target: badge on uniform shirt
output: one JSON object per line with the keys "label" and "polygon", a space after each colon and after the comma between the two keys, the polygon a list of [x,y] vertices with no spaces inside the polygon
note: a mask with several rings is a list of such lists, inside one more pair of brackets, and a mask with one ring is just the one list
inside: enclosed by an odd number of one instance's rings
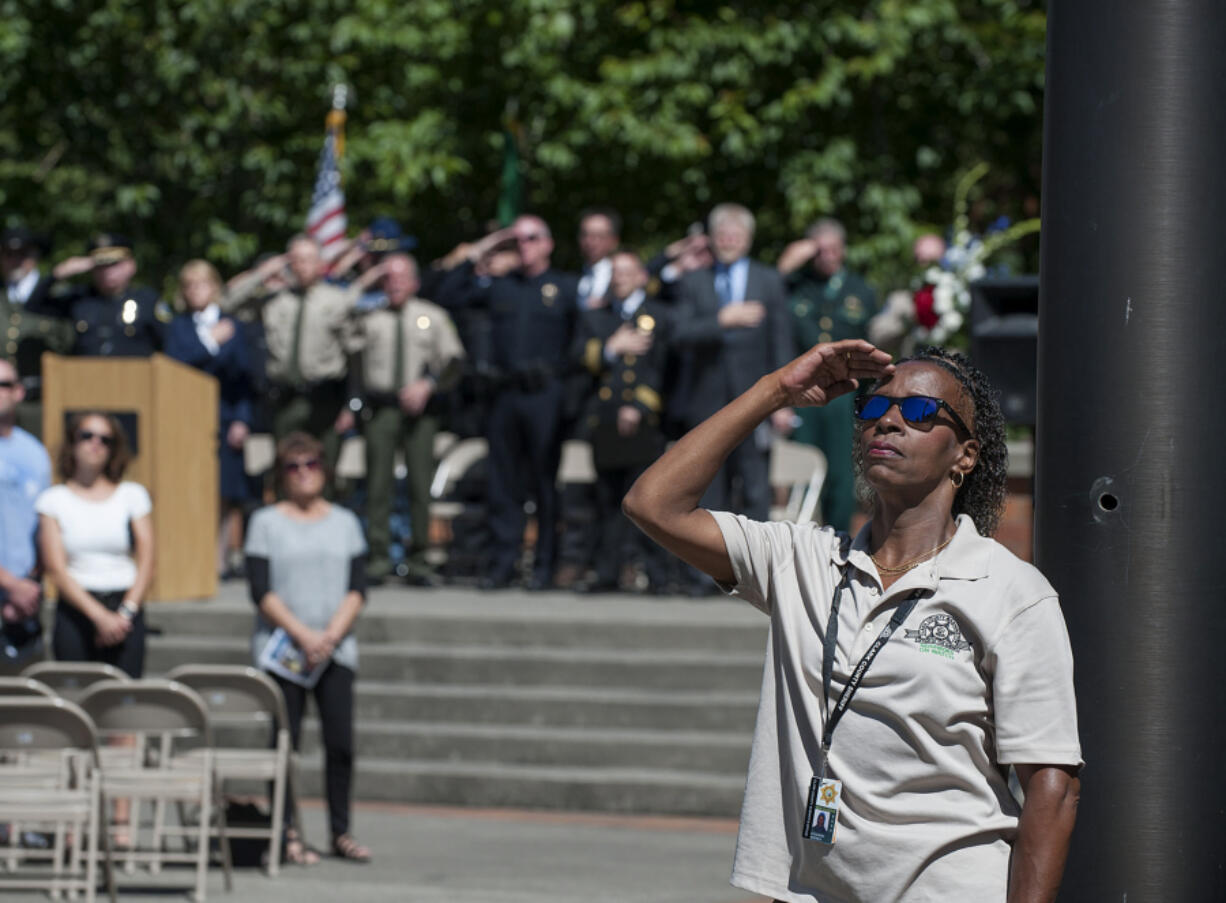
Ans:
{"label": "badge on uniform shirt", "polygon": [[808,802],[806,807],[802,836],[807,839],[830,845],[834,843],[837,824],[838,811],[841,800],[841,781],[830,778],[819,778],[814,776],[811,780]]}
{"label": "badge on uniform shirt", "polygon": [[638,330],[645,333],[649,333],[654,330],[656,323],[655,318],[648,314],[642,314],[636,318],[636,326]]}
{"label": "badge on uniform shirt", "polygon": [[125,324],[134,324],[137,318],[138,305],[135,299],[129,298],[123,302],[121,317],[121,321]]}
{"label": "badge on uniform shirt", "polygon": [[430,324],[430,318],[425,315],[420,315],[416,321],[416,325],[419,330],[425,330],[429,328]]}
{"label": "badge on uniform shirt", "polygon": [[547,283],[541,287],[541,294],[543,302],[546,306],[552,306],[558,293],[558,288],[555,284]]}

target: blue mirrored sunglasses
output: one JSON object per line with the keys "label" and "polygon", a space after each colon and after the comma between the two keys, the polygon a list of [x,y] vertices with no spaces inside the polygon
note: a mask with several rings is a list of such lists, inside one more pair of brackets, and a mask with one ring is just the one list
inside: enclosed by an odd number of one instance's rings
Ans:
{"label": "blue mirrored sunglasses", "polygon": [[892,406],[897,405],[903,418],[909,424],[916,425],[932,423],[939,410],[944,409],[968,437],[974,435],[956,411],[944,400],[928,396],[917,395],[902,397],[893,397],[879,394],[857,397],[855,404],[855,415],[857,419],[866,422],[879,420]]}

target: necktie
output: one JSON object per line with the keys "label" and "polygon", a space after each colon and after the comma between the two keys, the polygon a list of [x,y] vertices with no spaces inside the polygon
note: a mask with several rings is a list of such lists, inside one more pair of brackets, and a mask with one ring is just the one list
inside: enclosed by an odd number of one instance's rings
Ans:
{"label": "necktie", "polygon": [[715,290],[720,302],[721,308],[732,302],[732,294],[731,273],[729,268],[725,266],[721,266],[716,270],[714,284]]}
{"label": "necktie", "polygon": [[396,311],[395,324],[395,342],[393,386],[393,391],[399,391],[406,383],[404,371],[405,367],[405,351],[404,318],[407,306]]}
{"label": "necktie", "polygon": [[300,351],[305,315],[306,295],[296,296],[297,308],[289,361],[287,368],[287,378],[290,386],[300,386],[303,381],[303,375],[300,368]]}

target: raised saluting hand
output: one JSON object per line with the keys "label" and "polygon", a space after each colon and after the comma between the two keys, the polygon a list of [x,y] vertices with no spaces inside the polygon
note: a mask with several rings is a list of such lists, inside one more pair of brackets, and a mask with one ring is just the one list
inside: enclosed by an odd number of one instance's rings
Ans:
{"label": "raised saluting hand", "polygon": [[864,340],[850,339],[817,345],[777,371],[779,386],[786,398],[786,404],[793,407],[820,406],[839,396],[856,390],[861,380],[879,378],[892,373],[894,369],[890,355]]}

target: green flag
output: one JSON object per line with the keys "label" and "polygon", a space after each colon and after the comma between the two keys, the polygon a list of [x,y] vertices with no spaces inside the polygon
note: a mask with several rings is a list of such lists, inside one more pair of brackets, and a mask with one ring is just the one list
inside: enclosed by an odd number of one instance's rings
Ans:
{"label": "green flag", "polygon": [[509,226],[523,210],[523,181],[520,164],[518,141],[516,134],[518,130],[516,123],[509,120],[503,131],[504,146],[500,193],[497,211],[498,220],[503,227]]}

